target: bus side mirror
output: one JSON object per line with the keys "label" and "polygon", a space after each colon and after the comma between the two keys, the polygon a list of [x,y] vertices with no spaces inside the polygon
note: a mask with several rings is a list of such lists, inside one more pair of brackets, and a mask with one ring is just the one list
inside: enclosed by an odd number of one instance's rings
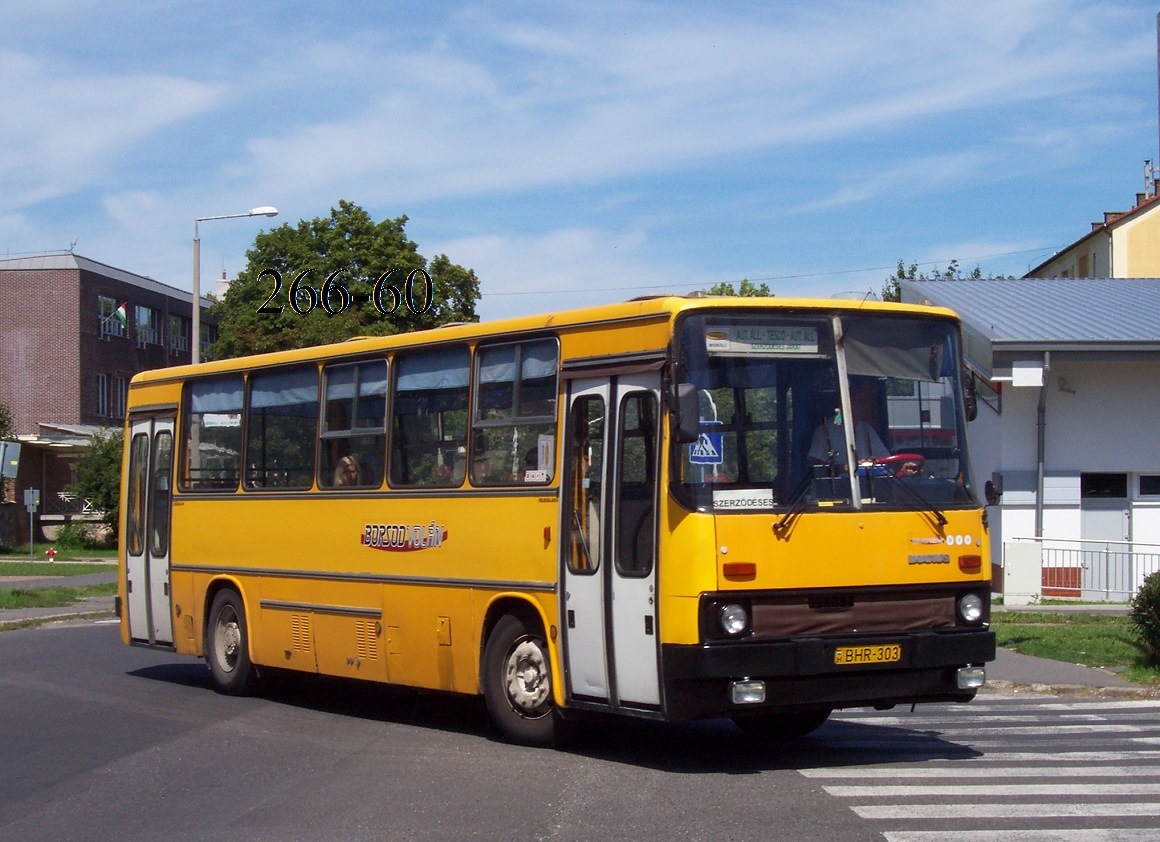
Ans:
{"label": "bus side mirror", "polygon": [[679,383],[676,387],[676,397],[675,406],[671,415],[671,431],[673,439],[680,443],[690,443],[698,440],[700,432],[700,414],[697,389],[692,383]]}
{"label": "bus side mirror", "polygon": [[1002,478],[1000,474],[996,473],[991,477],[993,478],[986,481],[984,487],[984,493],[988,505],[994,506],[999,504],[1003,492],[1002,485]]}
{"label": "bus side mirror", "polygon": [[966,420],[970,422],[976,419],[978,412],[978,399],[974,374],[968,370],[964,370],[965,375],[963,388],[964,392],[964,405],[966,416]]}

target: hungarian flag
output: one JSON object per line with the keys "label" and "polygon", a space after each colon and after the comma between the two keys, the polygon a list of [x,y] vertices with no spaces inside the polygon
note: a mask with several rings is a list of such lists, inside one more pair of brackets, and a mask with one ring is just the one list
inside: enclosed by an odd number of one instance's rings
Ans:
{"label": "hungarian flag", "polygon": [[127,325],[127,302],[120,304],[113,314],[119,321],[123,327]]}

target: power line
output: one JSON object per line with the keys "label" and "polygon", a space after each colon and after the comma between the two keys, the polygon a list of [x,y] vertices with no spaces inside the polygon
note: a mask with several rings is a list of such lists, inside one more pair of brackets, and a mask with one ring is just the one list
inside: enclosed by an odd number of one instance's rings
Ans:
{"label": "power line", "polygon": [[[893,271],[898,268],[898,263],[886,266],[877,266],[849,269],[736,279],[727,283],[740,283],[743,279],[752,282],[785,281],[873,272]],[[602,288],[585,287],[584,292],[595,292],[633,290],[654,290],[659,289],[678,290],[688,288],[703,288],[705,283],[673,283],[608,287]],[[965,263],[995,258],[1048,251],[1058,251],[1057,247],[1040,247],[964,258]],[[481,297],[490,296],[494,297],[528,295],[542,295],[547,290],[527,290],[503,292],[481,292]],[[948,265],[959,258],[952,258],[948,260],[938,260],[915,262],[911,264],[918,267]]]}

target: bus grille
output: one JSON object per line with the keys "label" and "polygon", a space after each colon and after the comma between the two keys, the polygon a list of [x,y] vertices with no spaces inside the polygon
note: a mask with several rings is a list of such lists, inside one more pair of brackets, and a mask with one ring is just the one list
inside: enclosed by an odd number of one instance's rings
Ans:
{"label": "bus grille", "polygon": [[923,591],[910,594],[837,591],[755,598],[752,605],[752,628],[755,637],[781,637],[803,635],[923,630],[954,627],[956,623],[955,602],[957,593]]}

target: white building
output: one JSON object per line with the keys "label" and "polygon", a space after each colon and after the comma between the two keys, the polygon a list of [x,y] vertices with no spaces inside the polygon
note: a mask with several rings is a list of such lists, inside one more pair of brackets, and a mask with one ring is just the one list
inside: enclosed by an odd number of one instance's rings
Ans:
{"label": "white building", "polygon": [[[1000,505],[990,508],[993,559],[1001,564],[1005,542],[1029,538],[1126,542],[1118,552],[1160,542],[1160,279],[1025,279],[1009,280],[903,281],[903,301],[932,303],[955,310],[963,320],[964,352],[969,366],[982,381],[978,417],[970,426],[968,437],[976,490],[990,478],[1003,488]],[[1092,586],[1088,578],[1110,572],[1092,569],[1091,557],[1078,555],[1058,563],[1084,572],[1084,595]],[[1149,569],[1125,567],[1126,587],[1133,590]],[[1074,543],[1076,549],[1093,545]]]}

